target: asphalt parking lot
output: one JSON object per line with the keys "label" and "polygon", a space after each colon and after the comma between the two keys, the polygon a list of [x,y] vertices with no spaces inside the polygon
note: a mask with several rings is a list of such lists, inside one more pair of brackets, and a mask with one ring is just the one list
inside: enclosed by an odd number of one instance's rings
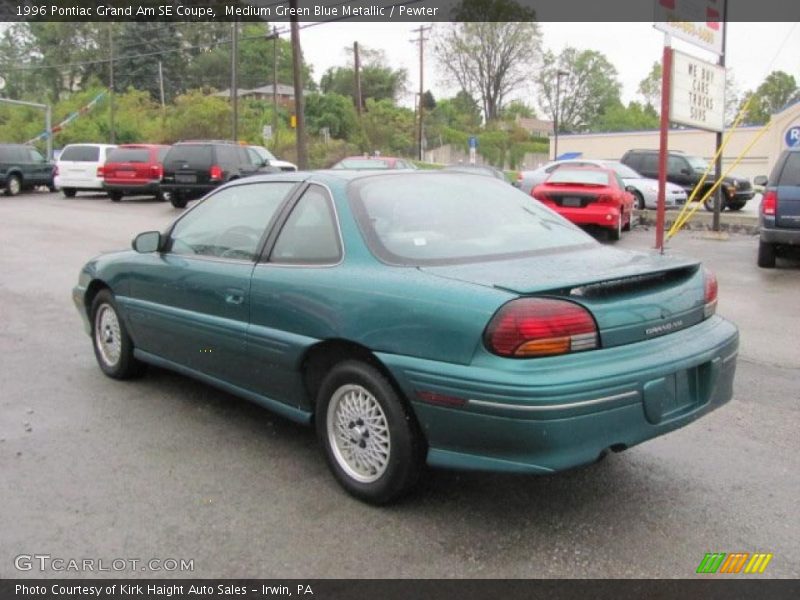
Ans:
{"label": "asphalt parking lot", "polygon": [[[540,477],[430,471],[416,494],[392,508],[371,508],[347,496],[328,473],[313,432],[248,403],[178,375],[152,368],[142,380],[121,383],[102,376],[69,295],[81,265],[96,253],[127,247],[136,232],[162,228],[179,213],[168,204],[146,200],[111,203],[106,197],[80,194],[74,200],[43,192],[0,198],[0,469],[0,577],[115,576],[276,577],[449,577],[691,577],[706,552],[769,552],[775,555],[762,577],[800,577],[800,511],[796,510],[800,485],[800,317],[800,260],[782,260],[775,271],[755,267],[756,238],[733,234],[725,241],[710,240],[698,232],[681,233],[668,250],[701,258],[719,275],[719,313],[740,325],[741,344],[733,402],[691,426],[572,472]],[[45,554],[66,559],[193,559],[194,572],[61,573],[16,570],[13,559],[20,554]],[[652,246],[654,231],[636,230],[622,239],[621,246],[642,249]]]}

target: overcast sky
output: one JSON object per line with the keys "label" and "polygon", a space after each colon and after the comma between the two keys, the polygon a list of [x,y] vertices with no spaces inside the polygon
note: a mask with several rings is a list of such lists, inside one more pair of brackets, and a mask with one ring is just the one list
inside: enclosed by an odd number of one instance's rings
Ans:
{"label": "overcast sky", "polygon": [[[652,23],[560,23],[546,22],[540,24],[544,48],[558,52],[566,46],[601,51],[617,69],[622,87],[623,101],[637,100],[637,85],[649,72],[653,62],[661,59],[663,34],[653,28]],[[419,85],[419,67],[417,45],[410,42],[415,36],[411,29],[419,25],[412,23],[330,23],[301,30],[301,41],[305,57],[314,66],[314,77],[318,81],[327,68],[346,64],[351,59],[343,50],[355,41],[366,47],[384,50],[391,66],[408,68],[410,89],[416,91]],[[784,70],[800,81],[800,28],[797,23],[728,23],[727,65],[740,93],[758,86],[771,70]],[[452,96],[459,90],[447,84],[429,43],[426,57],[425,88],[431,90],[436,98]],[[676,40],[673,47],[713,61],[712,55]],[[520,90],[517,96],[535,105],[535,91],[532,85],[529,90]],[[409,94],[401,103],[412,107],[413,96]],[[433,27],[447,27],[440,23]],[[532,68],[531,78],[536,74]]]}

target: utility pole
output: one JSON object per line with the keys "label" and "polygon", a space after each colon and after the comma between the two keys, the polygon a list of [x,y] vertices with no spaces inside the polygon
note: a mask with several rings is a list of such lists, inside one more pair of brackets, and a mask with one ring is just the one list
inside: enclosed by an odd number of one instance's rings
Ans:
{"label": "utility pole", "polygon": [[164,87],[163,74],[162,63],[160,60],[158,63],[159,86],[160,94],[160,99],[162,110],[162,115],[165,111],[165,100]]}
{"label": "utility pole", "polygon": [[235,19],[232,23],[231,69],[231,87],[230,98],[232,106],[232,140],[237,142],[238,138],[238,74],[237,70],[238,64],[238,24]]}
{"label": "utility pole", "polygon": [[558,140],[559,124],[560,102],[560,84],[562,77],[568,76],[570,74],[563,70],[558,70],[556,74],[556,96],[555,103],[554,126],[554,153],[553,160],[558,160]]}
{"label": "utility pole", "polygon": [[298,4],[297,0],[290,0],[290,7],[293,13],[290,18],[291,32],[293,77],[295,101],[296,127],[296,141],[298,168],[305,171],[308,167],[308,159],[305,130],[303,87],[301,64],[301,52],[297,14]]}
{"label": "utility pole", "polygon": [[354,101],[358,117],[361,118],[362,108],[361,77],[360,76],[360,60],[358,42],[356,41],[353,46],[354,52],[354,75],[355,79],[354,92]]}
{"label": "utility pole", "polygon": [[110,143],[112,144],[116,143],[115,126],[115,115],[114,90],[115,86],[114,81],[114,59],[113,28],[113,23],[109,21],[108,26],[109,48],[109,88],[110,92],[109,97],[109,104],[110,114],[109,118],[110,134]]}
{"label": "utility pole", "polygon": [[273,140],[277,141],[278,117],[278,96],[277,89],[278,81],[277,74],[278,70],[277,51],[278,31],[276,26],[273,26],[273,31],[272,35],[273,43],[273,88],[272,92],[273,100],[273,134]]}
{"label": "utility pole", "polygon": [[[724,186],[720,185],[715,193],[714,202],[714,208],[712,222],[712,230],[716,232],[720,232],[720,215],[723,205],[723,201],[725,190]],[[727,16],[727,10],[728,0],[723,0],[722,35],[722,52],[719,58],[718,64],[724,68],[726,64],[726,60],[725,56],[726,52]],[[722,175],[722,157],[719,151],[723,141],[723,132],[717,132],[716,135],[715,145],[717,158],[715,164],[715,181],[720,179]]]}
{"label": "utility pole", "polygon": [[430,31],[431,27],[425,27],[421,25],[416,31],[419,36],[417,40],[409,40],[413,43],[419,43],[420,73],[419,101],[418,120],[418,156],[419,160],[423,160],[423,127],[424,109],[423,105],[424,89],[424,42],[429,39],[423,36],[426,32]]}

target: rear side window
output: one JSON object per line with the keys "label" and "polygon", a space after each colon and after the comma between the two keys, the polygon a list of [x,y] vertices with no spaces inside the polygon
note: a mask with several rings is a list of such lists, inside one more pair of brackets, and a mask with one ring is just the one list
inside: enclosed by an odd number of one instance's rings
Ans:
{"label": "rear side window", "polygon": [[164,147],[166,148],[162,148],[158,149],[157,156],[157,162],[162,163],[164,162],[164,160],[170,149],[169,147]]}
{"label": "rear side window", "polygon": [[800,185],[800,152],[790,152],[788,155],[780,176],[778,183],[781,186],[796,186]]}
{"label": "rear side window", "polygon": [[149,157],[150,151],[146,148],[116,148],[111,150],[108,156],[108,162],[122,162],[145,163],[149,162]]}
{"label": "rear side window", "polygon": [[330,199],[324,189],[318,186],[312,186],[306,191],[293,210],[280,233],[270,257],[271,262],[291,264],[332,264],[338,262],[341,256],[338,229]]}
{"label": "rear side window", "polygon": [[90,146],[69,146],[62,151],[59,160],[63,161],[86,162],[99,162],[100,150],[98,146]]}
{"label": "rear side window", "polygon": [[13,148],[9,147],[0,147],[0,161],[7,162],[13,162]]}
{"label": "rear side window", "polygon": [[28,159],[33,162],[45,162],[44,158],[36,149],[30,148],[28,151]]}
{"label": "rear side window", "polygon": [[658,156],[655,154],[646,154],[641,157],[641,167],[638,168],[634,167],[638,171],[646,173],[658,173]]}
{"label": "rear side window", "polygon": [[189,169],[206,169],[211,165],[212,157],[212,147],[208,145],[181,145],[172,147],[165,157],[164,164],[172,168],[183,168],[184,163]]}

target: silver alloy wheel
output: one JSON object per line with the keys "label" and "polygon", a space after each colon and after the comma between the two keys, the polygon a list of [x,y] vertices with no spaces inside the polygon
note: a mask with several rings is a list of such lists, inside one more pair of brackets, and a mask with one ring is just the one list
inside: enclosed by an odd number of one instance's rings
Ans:
{"label": "silver alloy wheel", "polygon": [[9,194],[13,196],[18,194],[21,190],[21,185],[20,181],[17,176],[13,176],[9,178],[7,183]]}
{"label": "silver alloy wheel", "polygon": [[95,344],[104,363],[109,367],[115,367],[120,360],[122,343],[120,327],[117,314],[113,307],[106,303],[104,303],[99,306],[95,316]]}
{"label": "silver alloy wheel", "polygon": [[349,384],[340,387],[333,393],[328,407],[326,425],[329,444],[338,465],[346,472],[348,476],[361,483],[371,483],[379,479],[386,470],[390,457],[391,445],[388,421],[382,407],[367,389],[359,385]]}

